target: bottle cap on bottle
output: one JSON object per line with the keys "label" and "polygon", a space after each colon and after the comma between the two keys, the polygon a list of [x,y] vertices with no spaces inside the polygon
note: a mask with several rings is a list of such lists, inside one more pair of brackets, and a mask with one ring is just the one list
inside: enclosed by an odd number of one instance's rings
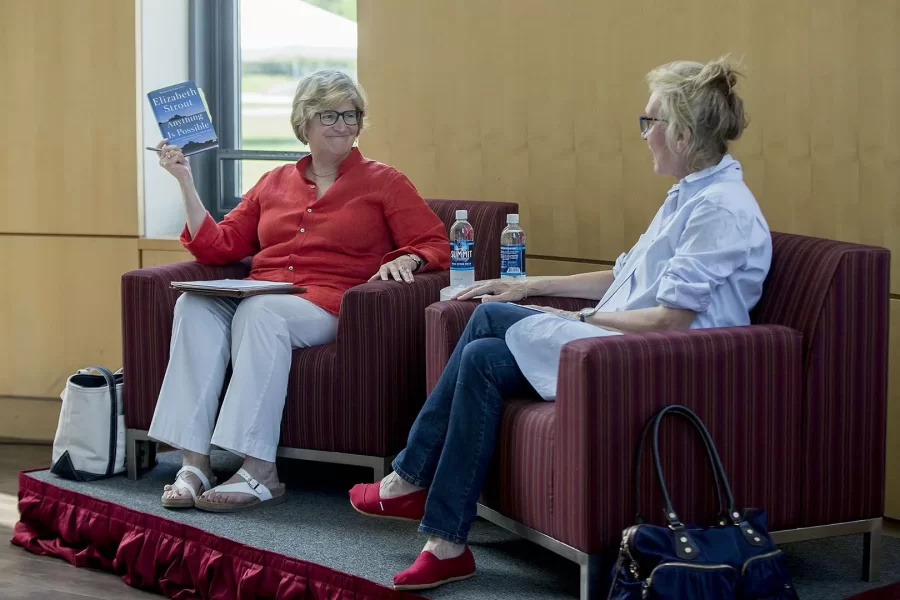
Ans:
{"label": "bottle cap on bottle", "polygon": [[467,214],[467,210],[456,210],[456,219],[459,220],[466,220],[468,215]]}
{"label": "bottle cap on bottle", "polygon": [[507,216],[506,220],[507,224],[518,224],[519,222],[519,215],[517,214],[507,214]]}

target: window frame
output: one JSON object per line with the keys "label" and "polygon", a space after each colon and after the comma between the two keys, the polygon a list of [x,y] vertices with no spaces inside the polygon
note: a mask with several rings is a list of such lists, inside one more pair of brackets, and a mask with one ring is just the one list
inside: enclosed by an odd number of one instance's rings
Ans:
{"label": "window frame", "polygon": [[240,13],[240,0],[189,0],[189,75],[204,92],[219,140],[219,147],[212,151],[196,154],[191,157],[191,166],[197,191],[204,205],[215,220],[219,221],[241,201],[239,163],[245,160],[297,161],[309,152],[296,152],[245,150],[239,148],[241,137],[241,119],[240,110],[241,94]]}

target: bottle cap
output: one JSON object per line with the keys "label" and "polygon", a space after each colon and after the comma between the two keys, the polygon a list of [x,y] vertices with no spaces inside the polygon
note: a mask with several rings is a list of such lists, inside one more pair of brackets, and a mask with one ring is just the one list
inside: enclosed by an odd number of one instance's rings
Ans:
{"label": "bottle cap", "polygon": [[519,215],[517,214],[507,214],[506,220],[507,224],[518,224],[519,222]]}
{"label": "bottle cap", "polygon": [[468,215],[467,214],[467,210],[456,210],[456,219],[459,220],[466,220]]}

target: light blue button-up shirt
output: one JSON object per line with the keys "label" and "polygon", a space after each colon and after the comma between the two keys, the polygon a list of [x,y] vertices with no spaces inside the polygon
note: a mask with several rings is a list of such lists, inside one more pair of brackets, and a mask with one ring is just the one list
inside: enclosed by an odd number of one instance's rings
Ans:
{"label": "light blue button-up shirt", "polygon": [[770,230],[753,195],[744,183],[741,167],[730,155],[725,155],[718,165],[689,175],[673,186],[647,230],[629,252],[619,257],[614,268],[615,280],[597,307],[602,311],[630,310],[662,306],[692,310],[698,314],[691,328],[749,325],[749,313],[761,296],[763,284],[771,264],[772,246]]}
{"label": "light blue button-up shirt", "polygon": [[[673,186],[647,230],[629,252],[621,255],[614,266],[614,281],[597,306],[600,311],[622,311],[665,306],[697,312],[692,328],[739,326],[749,324],[749,312],[758,301],[771,264],[772,244],[769,228],[754,197],[743,181],[741,166],[729,154],[717,165],[689,175]],[[507,331],[506,341],[522,372],[544,399],[555,399],[561,347],[572,340],[620,334],[548,313],[538,313],[516,323]]]}

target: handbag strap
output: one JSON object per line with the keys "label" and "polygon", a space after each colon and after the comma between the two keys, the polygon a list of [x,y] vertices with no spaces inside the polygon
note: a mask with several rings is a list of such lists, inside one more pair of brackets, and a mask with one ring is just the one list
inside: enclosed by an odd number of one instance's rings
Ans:
{"label": "handbag strap", "polygon": [[85,371],[96,371],[106,380],[110,403],[110,430],[108,461],[107,465],[106,476],[111,476],[114,474],[116,459],[116,453],[118,441],[118,434],[117,430],[118,420],[118,404],[116,386],[117,388],[116,376],[105,367],[97,366],[87,368]]}
{"label": "handbag strap", "polygon": [[[647,421],[640,434],[634,459],[633,476],[635,523],[642,525],[645,521],[641,508],[640,481],[643,450],[646,444],[646,438],[649,431],[656,419],[656,415],[652,415]],[[718,472],[710,460],[710,465],[712,469],[714,482],[716,490],[716,502],[719,508],[718,519],[721,523],[729,512],[723,504],[722,490]],[[685,411],[671,410],[672,414],[681,416],[696,428],[696,424]],[[710,458],[710,451],[715,449],[710,447],[710,439],[700,433],[707,451],[707,457]]]}
{"label": "handbag strap", "polygon": [[665,516],[671,528],[680,527],[682,523],[672,505],[662,468],[659,453],[659,431],[662,420],[669,414],[677,414],[687,419],[702,436],[709,460],[724,495],[728,519],[738,527],[741,523],[741,516],[736,510],[731,488],[712,438],[702,420],[692,411],[686,407],[679,405],[672,405],[664,408],[657,414],[653,421],[653,428],[652,449],[654,466],[665,504]]}
{"label": "handbag strap", "polygon": [[[722,463],[711,436],[703,421],[687,407],[676,405],[664,408],[654,420],[653,457],[659,483],[663,492],[666,509],[666,517],[672,530],[679,533],[677,538],[681,545],[676,546],[676,551],[681,558],[697,557],[700,549],[694,544],[673,508],[666,487],[659,457],[658,439],[659,429],[662,419],[669,413],[682,415],[688,418],[704,438],[710,460],[720,479],[727,503],[727,517],[731,524],[739,529],[747,544],[757,547],[766,547],[770,542],[768,535],[754,529],[745,516],[737,511],[731,489]],[[692,552],[685,552],[690,545]]]}

